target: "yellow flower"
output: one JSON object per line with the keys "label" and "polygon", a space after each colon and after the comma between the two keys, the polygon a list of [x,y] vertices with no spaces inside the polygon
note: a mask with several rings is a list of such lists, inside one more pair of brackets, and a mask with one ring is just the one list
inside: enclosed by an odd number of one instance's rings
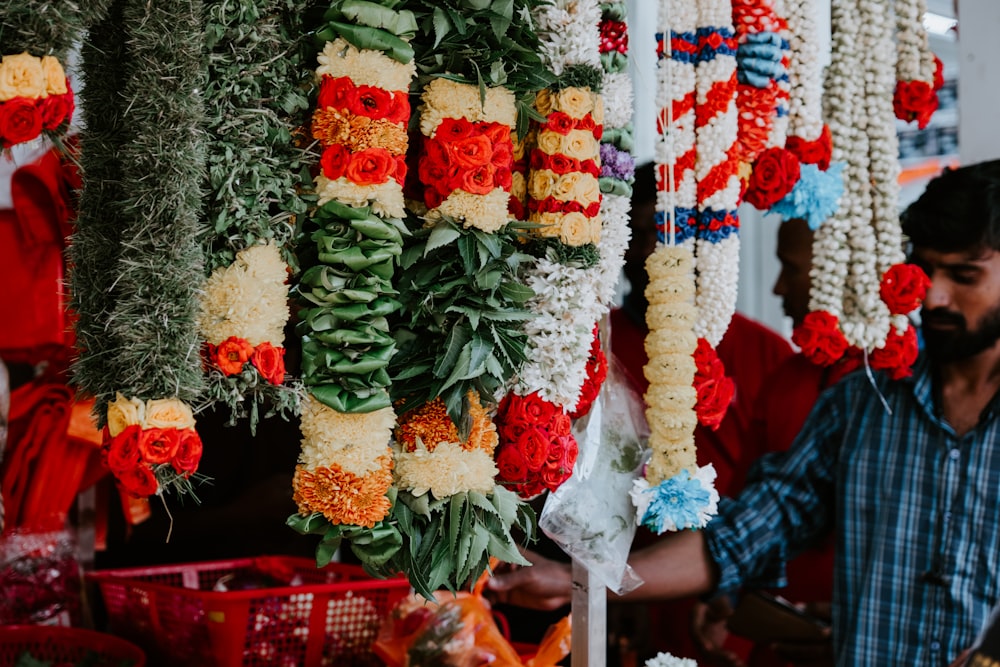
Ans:
{"label": "yellow flower", "polygon": [[597,178],[591,174],[585,174],[580,171],[579,176],[571,193],[571,199],[581,203],[582,205],[586,206],[601,199],[601,194],[599,182]]}
{"label": "yellow flower", "polygon": [[549,155],[554,155],[563,152],[563,136],[553,131],[548,130],[538,133],[537,145],[539,150]]}
{"label": "yellow flower", "polygon": [[599,158],[599,144],[591,132],[582,130],[572,130],[565,136],[561,138],[561,152],[570,157],[582,160]]}
{"label": "yellow flower", "polygon": [[543,169],[536,171],[532,171],[528,183],[528,192],[529,196],[536,200],[540,201],[548,197],[553,195],[553,190],[559,178],[555,173],[549,170]]}
{"label": "yellow flower", "polygon": [[595,95],[588,88],[568,87],[556,93],[555,108],[577,119],[583,118],[586,114],[591,112],[594,108]]}
{"label": "yellow flower", "polygon": [[547,117],[553,110],[553,101],[551,91],[548,89],[542,89],[536,94],[535,107],[540,114]]}
{"label": "yellow flower", "polygon": [[525,177],[521,172],[513,172],[512,174],[511,195],[523,202],[527,193],[527,189]]}
{"label": "yellow flower", "polygon": [[559,236],[562,224],[562,214],[554,212],[544,212],[546,213],[533,212],[530,216],[530,221],[544,226],[534,231],[534,233],[549,237]]}
{"label": "yellow flower", "polygon": [[401,63],[376,50],[359,50],[340,37],[331,42],[327,42],[317,59],[320,64],[316,71],[318,77],[325,74],[335,78],[347,75],[357,85],[370,85],[390,91],[407,90],[416,72],[415,62]]}
{"label": "yellow flower", "polygon": [[46,78],[40,59],[34,57],[25,52],[17,55],[5,55],[0,62],[0,101],[5,101],[15,97],[23,97],[32,99],[46,96]]}
{"label": "yellow flower", "polygon": [[[474,227],[488,233],[493,233],[502,228],[509,222],[510,218],[507,207],[509,198],[509,194],[501,188],[497,188],[484,195],[476,195],[460,190],[453,191],[436,210],[438,214],[447,215],[463,222],[463,227],[467,228]],[[437,217],[429,216],[428,223]]]}
{"label": "yellow flower", "polygon": [[166,428],[187,429],[194,428],[195,420],[191,408],[178,398],[167,398],[165,399],[155,399],[147,401],[145,411],[144,428]]}
{"label": "yellow flower", "polygon": [[564,244],[575,247],[589,243],[591,238],[590,221],[582,212],[574,212],[565,213],[560,228],[560,239]]}
{"label": "yellow flower", "polygon": [[51,56],[43,56],[41,59],[41,64],[45,77],[47,93],[50,95],[61,95],[68,92],[66,84],[66,75],[62,66],[56,58]]}
{"label": "yellow flower", "polygon": [[446,498],[461,492],[477,491],[481,493],[491,493],[495,485],[495,477],[498,472],[491,455],[482,449],[467,451],[458,442],[440,442],[432,453],[420,445],[414,452],[396,451],[396,475],[398,485],[418,496],[428,492],[438,499]]}
{"label": "yellow flower", "polygon": [[111,436],[115,437],[129,426],[143,424],[145,411],[145,404],[142,400],[135,398],[129,399],[117,392],[115,400],[108,403],[107,412],[107,425]]}
{"label": "yellow flower", "polygon": [[599,245],[601,239],[602,227],[600,215],[596,216],[598,217],[590,218],[589,222],[590,236],[589,242],[595,245]]}
{"label": "yellow flower", "polygon": [[585,174],[581,172],[570,172],[556,177],[556,181],[552,187],[551,195],[561,201],[568,201],[575,200],[574,193]]}
{"label": "yellow flower", "polygon": [[595,95],[594,100],[594,107],[591,113],[596,124],[601,125],[604,123],[605,116],[604,112],[603,97],[599,95]]}
{"label": "yellow flower", "polygon": [[299,462],[310,469],[336,464],[350,473],[361,476],[370,472],[378,466],[379,457],[384,455],[392,434],[396,419],[393,409],[389,407],[368,413],[341,413],[322,403],[309,393],[302,403],[300,427],[303,437]]}
{"label": "yellow flower", "polygon": [[302,515],[318,512],[334,525],[342,524],[372,527],[387,515],[392,505],[385,495],[392,482],[392,459],[388,456],[383,456],[375,472],[362,476],[355,475],[342,469],[336,464],[311,470],[298,465],[293,480],[293,499]]}

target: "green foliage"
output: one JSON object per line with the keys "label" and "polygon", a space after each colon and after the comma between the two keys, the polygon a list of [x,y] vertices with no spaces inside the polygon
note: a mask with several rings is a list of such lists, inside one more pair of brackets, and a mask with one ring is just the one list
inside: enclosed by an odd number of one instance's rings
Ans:
{"label": "green foliage", "polygon": [[560,264],[584,269],[588,269],[598,265],[600,261],[600,252],[594,244],[587,244],[580,246],[568,246],[555,238],[545,237],[536,237],[527,245],[527,252],[536,257],[545,257]]}
{"label": "green foliage", "polygon": [[365,0],[333,0],[321,18],[321,27],[316,30],[314,40],[316,47],[321,49],[325,43],[341,37],[357,48],[380,51],[399,62],[408,63],[412,61],[415,52],[409,42],[416,33],[416,21],[411,11],[397,9],[401,0],[384,0],[378,3]]}
{"label": "green foliage", "polygon": [[249,363],[240,374],[227,376],[215,367],[211,368],[206,379],[207,387],[200,400],[197,411],[216,405],[224,405],[230,411],[226,426],[235,426],[238,419],[247,418],[251,434],[255,434],[257,425],[261,419],[279,416],[287,420],[299,412],[301,393],[301,385],[297,383],[276,385],[269,382]]}
{"label": "green foliage", "polygon": [[27,52],[34,56],[55,55],[65,66],[65,59],[73,45],[79,42],[87,30],[104,19],[113,0],[6,0],[0,10],[0,48],[3,54],[15,54]]}
{"label": "green foliage", "polygon": [[603,85],[603,72],[599,68],[586,64],[575,64],[567,66],[551,87],[554,90],[559,90],[567,88],[588,88],[597,93],[601,92]]}
{"label": "green foliage", "polygon": [[531,9],[543,4],[543,0],[406,0],[404,6],[416,16],[419,37],[414,40],[415,58],[419,76],[418,87],[422,88],[429,79],[442,76],[479,86],[483,91],[487,87],[504,86],[520,97],[526,93],[532,93],[549,85],[553,77],[541,61],[539,39],[531,18]]}
{"label": "green foliage", "polygon": [[405,315],[393,327],[400,352],[390,365],[393,382],[393,400],[405,399],[406,405],[417,406],[440,395],[454,421],[460,423],[463,401],[469,390],[476,390],[486,401],[503,387],[525,360],[526,337],[523,331],[523,322],[533,316],[524,305],[534,292],[519,281],[517,268],[529,257],[520,250],[517,229],[512,227],[490,235],[474,228],[464,229],[452,220],[444,218],[431,228],[413,231],[414,242],[404,250],[401,260],[401,274],[397,280]]}
{"label": "green foliage", "polygon": [[[304,148],[296,146],[295,133],[308,122],[308,79],[312,66],[306,55],[306,31],[301,19],[309,0],[209,0],[205,2],[205,40],[208,80],[204,89],[207,129],[209,134],[204,224],[199,233],[205,250],[207,272],[232,263],[237,252],[264,240],[273,240],[280,247],[289,247],[298,216],[304,215],[307,204],[296,192],[308,181]],[[294,261],[290,250],[285,260]]]}
{"label": "green foliage", "polygon": [[[98,170],[117,171],[120,187],[112,191],[115,198],[82,197],[79,226],[94,224],[85,250],[92,265],[111,261],[93,259],[102,252],[114,258],[107,276],[94,285],[87,285],[83,276],[73,282],[77,288],[107,290],[106,295],[77,297],[80,303],[93,302],[104,310],[88,312],[82,356],[101,354],[97,364],[81,363],[77,377],[84,387],[106,401],[116,391],[141,399],[174,396],[191,403],[204,388],[199,352],[200,343],[195,324],[203,262],[197,235],[205,171],[206,138],[201,93],[205,85],[202,3],[198,0],[177,0],[167,3],[148,3],[143,0],[126,0],[122,5],[120,38],[125,37],[121,70],[102,60],[117,77],[87,93],[83,105],[110,111],[113,119],[99,123],[101,132],[116,128],[121,137],[104,142],[102,155],[85,157],[85,169],[100,157],[117,162],[114,167],[97,166]],[[89,346],[101,334],[107,338],[95,349]],[[107,209],[92,208],[100,201],[113,202]],[[93,172],[87,172],[87,186],[93,183]],[[104,37],[117,34],[110,28]],[[119,48],[110,44],[112,54]]]}

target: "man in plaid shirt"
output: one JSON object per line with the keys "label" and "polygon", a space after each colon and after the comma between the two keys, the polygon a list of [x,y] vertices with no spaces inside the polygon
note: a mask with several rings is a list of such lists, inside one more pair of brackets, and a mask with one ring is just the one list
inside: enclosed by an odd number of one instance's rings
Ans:
{"label": "man in plaid shirt", "polygon": [[[628,597],[640,600],[783,585],[785,560],[833,531],[837,540],[833,614],[833,647],[837,666],[958,665],[959,655],[972,644],[1000,597],[1000,446],[1000,298],[1000,160],[950,170],[935,179],[903,216],[903,230],[912,245],[910,258],[932,279],[920,316],[925,348],[909,377],[896,381],[881,373],[854,372],[822,395],[789,451],[762,457],[738,499],[721,501],[719,514],[704,531],[675,534],[631,555],[630,563],[646,583]],[[490,585],[499,598],[539,606],[564,603],[570,595],[570,572],[565,566],[542,562],[496,577]]]}

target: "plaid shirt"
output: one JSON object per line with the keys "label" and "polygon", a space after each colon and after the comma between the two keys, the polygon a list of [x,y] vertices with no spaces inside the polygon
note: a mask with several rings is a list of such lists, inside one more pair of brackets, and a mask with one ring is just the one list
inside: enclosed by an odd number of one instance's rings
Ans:
{"label": "plaid shirt", "polygon": [[941,417],[935,403],[927,357],[920,356],[911,378],[895,382],[878,373],[873,379],[889,410],[864,372],[853,373],[821,396],[789,452],[767,455],[759,461],[738,500],[722,500],[719,516],[706,527],[707,545],[720,570],[719,591],[784,585],[784,561],[835,528],[837,547],[834,587],[834,643],[838,666],[943,666],[971,645],[1000,596],[1000,446],[1000,401],[995,396],[973,429],[960,438]]}

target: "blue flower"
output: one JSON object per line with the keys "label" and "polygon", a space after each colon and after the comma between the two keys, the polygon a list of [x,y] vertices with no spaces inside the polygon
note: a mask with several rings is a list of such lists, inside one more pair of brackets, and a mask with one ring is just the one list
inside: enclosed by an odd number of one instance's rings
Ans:
{"label": "blue flower", "polygon": [[699,528],[702,524],[701,514],[711,502],[711,495],[700,480],[691,478],[687,470],[683,468],[680,473],[654,487],[647,489],[643,493],[652,493],[653,497],[642,518],[642,524],[659,534],[669,530],[678,530],[686,528]]}
{"label": "blue flower", "polygon": [[822,222],[837,211],[844,188],[842,172],[845,163],[836,163],[831,165],[827,171],[822,171],[814,164],[801,164],[800,178],[791,192],[771,207],[770,212],[780,215],[783,221],[799,218],[805,219],[811,229],[816,231]]}

